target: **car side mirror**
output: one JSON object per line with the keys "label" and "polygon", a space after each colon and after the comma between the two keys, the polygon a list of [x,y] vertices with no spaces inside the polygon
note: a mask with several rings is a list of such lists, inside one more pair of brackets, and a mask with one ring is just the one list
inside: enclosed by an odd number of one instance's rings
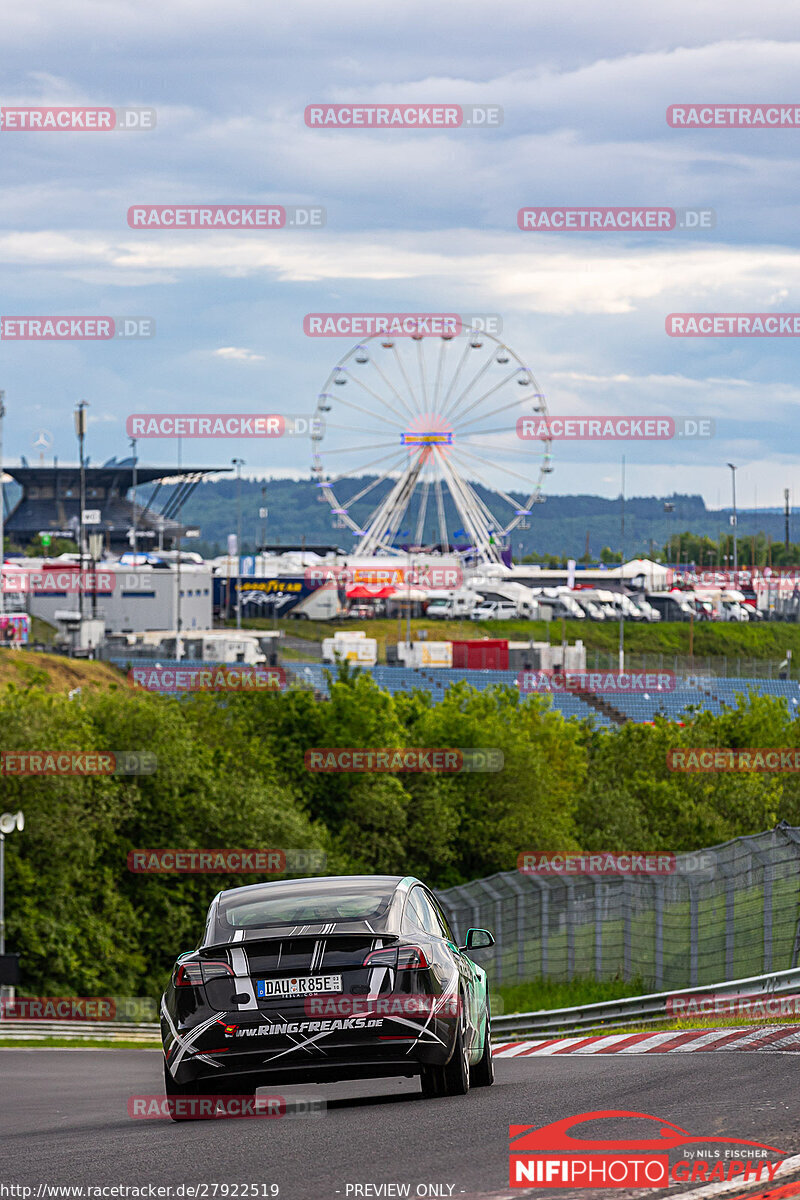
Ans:
{"label": "car side mirror", "polygon": [[495,942],[493,935],[488,931],[483,929],[471,928],[467,932],[464,946],[461,949],[469,951],[491,947]]}

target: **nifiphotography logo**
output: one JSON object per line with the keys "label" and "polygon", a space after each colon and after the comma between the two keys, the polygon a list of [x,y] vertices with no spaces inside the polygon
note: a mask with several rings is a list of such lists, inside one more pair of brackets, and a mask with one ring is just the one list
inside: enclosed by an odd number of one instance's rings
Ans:
{"label": "nifiphotography logo", "polygon": [[[509,1183],[511,1187],[588,1188],[664,1188],[674,1184],[737,1181],[743,1183],[772,1182],[780,1166],[780,1161],[767,1161],[770,1154],[785,1157],[785,1152],[771,1145],[732,1137],[694,1135],[677,1125],[650,1114],[625,1110],[599,1110],[571,1116],[540,1128],[523,1125],[509,1125],[510,1150]],[[602,1121],[616,1132],[605,1138],[597,1136],[596,1127]],[[591,1125],[585,1137],[573,1132],[575,1126]]]}

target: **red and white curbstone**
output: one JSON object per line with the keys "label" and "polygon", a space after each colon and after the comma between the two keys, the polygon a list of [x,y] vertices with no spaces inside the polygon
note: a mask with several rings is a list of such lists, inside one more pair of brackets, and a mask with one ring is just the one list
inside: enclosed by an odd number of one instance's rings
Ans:
{"label": "red and white curbstone", "polygon": [[800,1051],[800,1025],[767,1025],[756,1028],[750,1027],[737,1029],[721,1028],[714,1030],[700,1029],[692,1031],[601,1035],[581,1037],[566,1037],[496,1043],[493,1049],[493,1056],[499,1058],[517,1058],[537,1055],[556,1056],[571,1054],[589,1055],[626,1053],[631,1054],[683,1052],[703,1052],[715,1050],[765,1050]]}

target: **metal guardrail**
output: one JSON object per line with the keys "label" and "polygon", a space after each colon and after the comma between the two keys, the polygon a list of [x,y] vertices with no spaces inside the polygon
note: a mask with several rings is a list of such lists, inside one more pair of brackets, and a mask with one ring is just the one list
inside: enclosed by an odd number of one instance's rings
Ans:
{"label": "metal guardrail", "polygon": [[[668,1019],[667,1001],[675,997],[710,997],[781,996],[800,992],[800,968],[735,980],[720,984],[630,997],[579,1006],[492,1017],[493,1039],[497,1041],[520,1035],[568,1033],[601,1026],[611,1029],[624,1025],[644,1025]],[[156,1023],[37,1020],[31,1021],[0,1019],[0,1039],[35,1040],[52,1037],[80,1040],[89,1038],[149,1042],[160,1040],[160,1026]]]}
{"label": "metal guardrail", "polygon": [[32,1041],[55,1037],[79,1040],[89,1038],[108,1040],[152,1042],[160,1040],[160,1026],[155,1023],[131,1023],[114,1021],[30,1020],[12,1019],[0,1019],[0,1041],[7,1039]]}
{"label": "metal guardrail", "polygon": [[793,969],[711,985],[631,997],[579,1006],[492,1017],[494,1041],[509,1036],[566,1033],[602,1026],[611,1029],[630,1025],[654,1023],[668,1019],[667,1002],[670,998],[693,996],[700,998],[712,995],[727,998],[757,995],[778,996],[800,991],[800,969]]}

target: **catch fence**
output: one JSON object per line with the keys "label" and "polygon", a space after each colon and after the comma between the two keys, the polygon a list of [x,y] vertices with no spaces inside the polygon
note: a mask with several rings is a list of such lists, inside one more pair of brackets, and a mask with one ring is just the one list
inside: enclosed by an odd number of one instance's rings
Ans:
{"label": "catch fence", "polygon": [[537,875],[513,871],[495,875],[438,893],[461,940],[469,927],[487,928],[495,935],[495,947],[475,954],[496,988],[539,978],[565,982],[580,977],[642,979],[645,991],[691,987],[797,967],[800,948],[800,828],[782,823],[771,831],[737,839],[704,851],[676,856],[674,872],[658,875]]}

